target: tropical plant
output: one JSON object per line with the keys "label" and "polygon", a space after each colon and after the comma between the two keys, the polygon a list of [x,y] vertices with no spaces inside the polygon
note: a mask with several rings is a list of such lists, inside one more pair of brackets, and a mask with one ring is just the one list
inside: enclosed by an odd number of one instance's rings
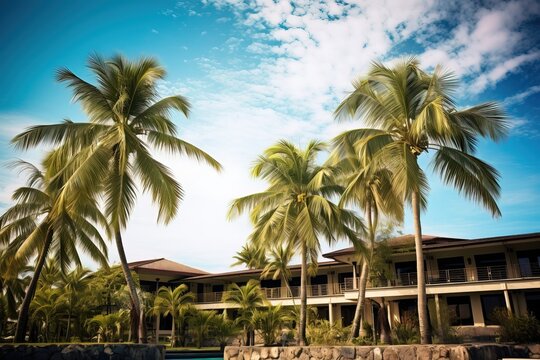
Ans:
{"label": "tropical plant", "polygon": [[395,321],[393,327],[392,332],[393,342],[396,344],[413,344],[419,342],[418,319],[414,316],[410,314],[406,313],[402,316],[401,321]]}
{"label": "tropical plant", "polygon": [[375,62],[367,75],[354,82],[354,91],[344,99],[335,111],[336,118],[341,119],[353,117],[361,118],[369,128],[346,131],[341,136],[372,157],[372,161],[380,167],[388,168],[393,173],[392,184],[397,194],[411,206],[414,226],[417,270],[419,324],[422,343],[430,342],[424,274],[420,212],[427,207],[428,180],[419,163],[419,156],[432,151],[432,167],[442,178],[445,183],[452,185],[462,194],[487,208],[495,216],[501,216],[496,201],[500,191],[497,170],[474,156],[479,137],[486,137],[497,141],[506,135],[508,127],[505,116],[496,103],[486,103],[457,111],[455,101],[452,97],[458,83],[453,74],[437,66],[431,75],[420,69],[417,59],[411,58],[398,62],[391,68]]}
{"label": "tropical plant", "polygon": [[99,314],[88,320],[87,324],[87,328],[97,334],[97,342],[103,342],[121,340],[124,326],[129,323],[129,312],[125,310],[121,310],[121,311],[109,314]]}
{"label": "tropical plant", "polygon": [[268,260],[266,265],[261,273],[261,278],[265,278],[271,275],[273,280],[282,279],[287,291],[287,296],[291,296],[293,304],[295,307],[294,295],[290,287],[289,281],[291,277],[291,272],[289,266],[290,261],[295,254],[293,253],[292,243],[285,244],[275,243],[274,246],[269,249]]}
{"label": "tropical plant", "polygon": [[254,345],[254,330],[253,315],[256,309],[264,305],[266,301],[262,292],[258,281],[251,279],[243,287],[233,283],[229,288],[228,291],[224,293],[223,302],[231,304],[238,308],[239,316],[235,321],[244,328],[244,337],[246,345]]}
{"label": "tropical plant", "polygon": [[341,135],[334,139],[334,150],[329,161],[340,170],[341,175],[338,180],[344,184],[345,189],[341,197],[340,206],[347,205],[353,205],[363,210],[364,216],[367,221],[367,246],[357,247],[358,242],[354,243],[358,257],[362,264],[358,288],[358,298],[354,317],[351,327],[350,339],[358,337],[365,300],[365,293],[375,246],[376,237],[379,224],[379,219],[382,215],[400,222],[403,220],[403,204],[392,187],[392,173],[387,168],[379,166],[371,161],[371,154],[363,152],[353,144],[347,136]]}
{"label": "tropical plant", "polygon": [[14,192],[12,198],[16,203],[0,217],[0,243],[9,243],[11,257],[10,262],[15,268],[21,264],[26,264],[34,255],[38,254],[33,275],[19,310],[15,341],[20,342],[24,341],[28,320],[28,311],[36,290],[47,256],[51,255],[60,271],[66,272],[69,265],[73,263],[80,266],[81,262],[77,248],[81,249],[92,258],[102,264],[107,264],[107,249],[106,244],[96,226],[97,223],[107,229],[107,223],[93,199],[80,193],[76,201],[77,209],[60,205],[62,201],[63,181],[62,176],[58,176],[59,165],[52,161],[56,152],[51,152],[44,161],[44,172],[28,162],[20,161],[14,162],[13,166],[28,174],[27,185],[19,188]]}
{"label": "tropical plant", "polygon": [[184,316],[184,311],[188,304],[194,301],[194,295],[190,292],[188,292],[188,288],[186,284],[181,284],[174,289],[164,286],[160,287],[154,301],[154,308],[153,312],[158,316],[162,314],[166,316],[170,315],[172,317],[171,344],[172,347],[176,346],[177,341],[176,338],[176,333],[175,324],[177,324],[179,316]]}
{"label": "tropical plant", "polygon": [[517,315],[513,314],[506,309],[499,308],[494,311],[494,319],[500,324],[499,331],[499,340],[503,342],[514,342],[523,344],[524,343],[534,344],[540,342],[540,322],[533,314]]}
{"label": "tropical plant", "polygon": [[78,267],[66,274],[62,274],[59,284],[59,288],[63,290],[67,300],[67,320],[65,341],[68,341],[71,335],[71,324],[73,315],[73,311],[79,298],[87,288],[90,278],[91,270],[84,268]]}
{"label": "tropical plant", "polygon": [[[12,254],[9,254],[7,246],[0,248],[0,297],[2,298],[3,314],[1,321],[3,325],[8,318],[16,318],[17,314],[17,307],[23,299],[25,295],[25,290],[30,280],[29,274],[32,272],[32,268],[23,263],[19,263],[11,261],[13,257]],[[6,325],[3,326],[0,324],[4,330]],[[0,337],[2,333],[0,330]]]}
{"label": "tropical plant", "polygon": [[306,324],[307,290],[306,292],[308,264],[316,265],[320,247],[320,237],[324,237],[330,244],[340,237],[355,241],[363,227],[360,220],[353,212],[340,208],[329,199],[333,196],[338,195],[342,189],[334,183],[332,169],[326,166],[316,165],[316,158],[326,146],[319,141],[311,141],[304,151],[283,140],[265,151],[252,168],[252,175],[268,181],[268,188],[264,191],[236,199],[232,202],[229,213],[229,218],[249,210],[251,219],[255,228],[249,239],[259,247],[269,247],[276,243],[288,244],[301,255],[301,271],[299,341],[300,346],[306,344],[305,328]]}
{"label": "tropical plant", "polygon": [[190,330],[195,340],[195,344],[197,348],[201,348],[202,344],[202,341],[206,338],[213,326],[217,315],[215,311],[211,310],[195,310],[191,315],[188,321]]}
{"label": "tropical plant", "polygon": [[245,265],[249,269],[261,269],[265,267],[268,262],[263,248],[260,248],[250,242],[249,242],[242,246],[241,250],[237,252],[238,253],[232,257],[237,260],[230,266]]}
{"label": "tropical plant", "polygon": [[[122,231],[126,226],[136,199],[136,180],[140,183],[144,191],[149,191],[158,207],[158,221],[170,222],[176,215],[183,192],[181,185],[175,180],[169,168],[152,157],[148,145],[177,154],[184,154],[206,162],[217,170],[221,169],[220,164],[206,153],[193,145],[178,138],[176,126],[169,118],[170,110],[178,110],[187,116],[189,111],[189,102],[180,95],[158,99],[157,83],[165,77],[165,71],[154,59],[145,58],[132,62],[121,56],[116,56],[106,60],[96,54],[89,58],[88,67],[96,77],[97,84],[90,84],[66,68],[58,70],[57,81],[65,82],[73,89],[74,100],[80,102],[89,119],[89,123],[76,123],[69,121],[53,125],[33,126],[11,140],[17,148],[27,149],[42,143],[61,145],[60,157],[70,174],[63,188],[64,200],[69,205],[74,198],[69,193],[95,193],[96,180],[101,182],[105,209],[115,240],[125,278],[129,288],[136,320],[140,317],[140,305],[135,285],[128,267],[122,239]],[[141,321],[138,328],[138,342],[143,342],[143,324]],[[77,154],[68,159],[66,153]]]}
{"label": "tropical plant", "polygon": [[31,304],[30,309],[32,316],[32,320],[39,323],[42,330],[43,339],[45,342],[58,341],[58,337],[53,335],[58,333],[59,322],[59,318],[66,310],[67,304],[66,299],[60,289],[52,288],[40,288],[33,300]]}
{"label": "tropical plant", "polygon": [[340,323],[336,323],[332,324],[327,320],[317,320],[315,323],[308,326],[307,332],[308,338],[311,344],[318,345],[332,345],[345,344],[349,336],[350,329],[347,327],[342,327]]}
{"label": "tropical plant", "polygon": [[220,350],[224,350],[225,346],[226,346],[230,339],[238,335],[241,330],[235,322],[227,318],[225,314],[217,315],[216,314],[213,326],[211,331],[212,337],[216,340],[220,347]]}
{"label": "tropical plant", "polygon": [[292,320],[291,312],[280,305],[277,305],[255,310],[253,317],[254,324],[256,329],[259,330],[263,338],[264,344],[266,346],[272,345],[277,343],[277,339],[281,331],[286,324]]}

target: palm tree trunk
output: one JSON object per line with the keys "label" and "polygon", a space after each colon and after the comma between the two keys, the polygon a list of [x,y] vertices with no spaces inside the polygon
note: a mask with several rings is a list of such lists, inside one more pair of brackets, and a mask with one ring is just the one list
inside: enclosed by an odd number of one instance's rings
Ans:
{"label": "palm tree trunk", "polygon": [[307,283],[307,253],[306,244],[302,242],[301,255],[301,273],[300,296],[300,314],[299,337],[299,345],[303,346],[307,345],[306,337],[307,313]]}
{"label": "palm tree trunk", "polygon": [[427,311],[427,301],[425,281],[424,262],[422,244],[422,234],[420,218],[420,213],[419,192],[415,190],[412,194],[412,204],[414,228],[417,271],[418,311],[419,327],[421,340],[421,344],[427,344],[431,343],[430,339],[428,318]]}
{"label": "palm tree trunk", "polygon": [[176,344],[176,338],[175,323],[175,319],[173,315],[172,317],[172,321],[171,338],[171,347],[174,347]]}
{"label": "palm tree trunk", "polygon": [[292,292],[292,289],[290,288],[289,281],[284,277],[283,279],[285,283],[286,288],[289,294],[291,294],[291,299],[294,307],[296,306],[295,303],[294,296]]}
{"label": "palm tree trunk", "polygon": [[14,338],[14,343],[20,343],[25,341],[26,329],[28,324],[29,312],[29,308],[36,291],[39,278],[47,257],[48,251],[52,242],[53,236],[53,230],[48,230],[46,237],[45,243],[42,249],[35,267],[33,276],[20,308],[18,316],[16,331]]}
{"label": "palm tree trunk", "polygon": [[365,295],[367,283],[369,267],[367,262],[365,258],[361,270],[361,276],[360,274],[357,305],[355,310],[355,314],[351,328],[350,340],[359,336],[361,321],[365,303]]}
{"label": "palm tree trunk", "polygon": [[383,297],[381,300],[380,308],[378,316],[379,317],[380,331],[380,340],[382,344],[391,344],[392,340],[390,334],[390,328],[387,313],[387,309],[386,305],[385,300]]}
{"label": "palm tree trunk", "polygon": [[136,289],[135,283],[132,276],[131,272],[129,269],[123,245],[120,230],[115,231],[115,239],[121,263],[122,268],[130,294],[132,305],[132,311],[134,311],[134,316],[131,317],[132,321],[138,321],[138,338],[137,336],[138,343],[143,343],[143,332],[142,325],[140,319],[141,309],[139,300]]}

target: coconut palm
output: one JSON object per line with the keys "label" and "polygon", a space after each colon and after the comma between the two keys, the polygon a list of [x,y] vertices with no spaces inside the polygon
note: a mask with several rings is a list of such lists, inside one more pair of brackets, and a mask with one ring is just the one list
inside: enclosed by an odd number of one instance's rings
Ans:
{"label": "coconut palm", "polygon": [[414,226],[418,285],[418,304],[419,324],[422,343],[429,343],[429,336],[422,245],[422,235],[420,213],[427,208],[428,179],[419,164],[419,157],[431,150],[433,170],[440,175],[445,183],[453,186],[465,196],[481,204],[495,216],[501,216],[496,201],[500,191],[497,170],[474,156],[479,137],[486,137],[497,141],[506,135],[508,127],[505,116],[496,103],[485,103],[458,111],[453,97],[457,82],[453,74],[437,66],[431,75],[420,69],[417,59],[412,58],[401,61],[391,68],[379,63],[374,63],[367,75],[355,82],[353,92],[344,99],[335,111],[337,119],[360,117],[369,128],[348,131],[342,135],[371,155],[375,163],[384,165],[392,171],[394,190],[411,206]]}
{"label": "coconut palm", "polygon": [[[193,145],[178,138],[176,126],[168,115],[171,111],[178,110],[187,116],[190,106],[187,100],[179,95],[158,99],[157,83],[165,77],[165,71],[154,59],[145,58],[132,62],[121,56],[116,56],[106,60],[96,54],[89,58],[88,66],[95,76],[98,83],[92,84],[82,79],[67,69],[58,70],[57,81],[65,82],[73,89],[74,100],[81,103],[89,121],[85,123],[76,123],[69,121],[54,125],[33,126],[11,140],[17,148],[27,149],[43,143],[61,146],[65,153],[77,153],[64,167],[72,172],[66,184],[64,200],[69,204],[72,200],[68,193],[92,192],[97,182],[101,182],[106,214],[111,225],[125,278],[129,288],[136,319],[140,318],[140,305],[135,285],[128,267],[121,233],[126,226],[135,203],[137,191],[136,181],[142,186],[143,191],[149,191],[158,207],[158,220],[168,224],[176,215],[183,195],[183,188],[174,178],[171,170],[152,156],[149,146],[175,154],[183,154],[205,162],[217,170],[221,169],[220,164],[209,155]],[[139,343],[143,341],[143,323],[138,326]]]}
{"label": "coconut palm", "polygon": [[0,248],[0,294],[3,298],[5,302],[5,319],[16,317],[18,304],[23,300],[27,287],[31,277],[29,275],[33,270],[31,267],[23,263],[17,263],[12,262],[13,255],[9,253],[7,247]]}
{"label": "coconut palm", "polygon": [[249,242],[242,246],[241,250],[236,253],[237,254],[232,257],[237,260],[230,266],[245,265],[249,269],[259,269],[263,268],[267,265],[268,261],[265,254],[264,249],[257,247],[254,243]]}
{"label": "coconut palm", "polygon": [[370,271],[370,265],[372,261],[380,215],[401,222],[403,218],[403,205],[392,186],[392,174],[388,168],[377,166],[371,160],[371,155],[354,146],[349,140],[347,136],[339,135],[334,140],[334,150],[329,161],[340,170],[340,181],[344,184],[345,188],[340,201],[340,205],[353,205],[363,210],[364,217],[367,221],[367,252],[364,251],[365,247],[360,247],[357,252],[357,256],[362,260],[362,264],[358,288],[358,299],[354,317],[351,327],[350,338],[351,340],[359,335],[361,319],[364,309],[366,287]]}
{"label": "coconut palm", "polygon": [[342,189],[333,182],[333,173],[330,167],[316,165],[316,158],[326,147],[322,142],[311,141],[304,151],[283,140],[265,151],[256,162],[252,170],[253,176],[266,180],[270,184],[265,191],[234,200],[230,208],[229,217],[238,215],[248,210],[255,229],[251,236],[251,241],[261,247],[270,247],[275,242],[289,244],[301,257],[301,270],[299,342],[303,346],[305,342],[307,294],[306,289],[308,264],[316,265],[320,247],[320,238],[324,237],[330,244],[339,238],[346,238],[354,242],[363,226],[360,220],[353,212],[342,209],[330,200],[331,196],[338,195]]}
{"label": "coconut palm", "polygon": [[46,259],[50,255],[59,271],[66,272],[68,267],[72,264],[81,265],[78,249],[88,254],[93,259],[102,264],[107,265],[107,245],[96,227],[96,223],[107,229],[106,219],[102,215],[93,199],[82,194],[76,199],[77,208],[61,206],[62,181],[58,175],[58,168],[50,161],[55,152],[48,154],[44,162],[44,172],[28,162],[18,161],[12,165],[28,173],[27,185],[19,188],[14,192],[12,198],[17,203],[7,210],[0,218],[0,242],[9,243],[11,257],[10,261],[14,264],[13,269],[22,263],[27,263],[34,255],[38,254],[33,275],[19,310],[15,342],[20,342],[24,341],[28,320],[28,311],[36,290]]}
{"label": "coconut palm", "polygon": [[253,312],[259,307],[264,305],[266,301],[260,287],[259,282],[251,278],[243,287],[233,283],[223,295],[223,302],[231,304],[238,308],[239,316],[236,321],[239,325],[243,327],[244,331],[245,345],[254,345],[253,327],[254,329],[253,318]]}
{"label": "coconut palm", "polygon": [[291,296],[294,307],[295,304],[294,299],[294,295],[290,287],[289,281],[291,278],[291,272],[289,266],[291,259],[295,254],[292,248],[291,243],[283,244],[276,243],[270,250],[267,263],[261,274],[261,278],[265,278],[271,275],[272,279],[275,280],[281,278],[285,285],[287,292],[287,296]]}
{"label": "coconut palm", "polygon": [[194,295],[190,292],[188,292],[188,287],[184,283],[173,289],[164,286],[160,287],[154,301],[154,313],[158,316],[162,314],[166,316],[170,315],[172,317],[171,344],[172,347],[176,346],[176,332],[175,325],[177,322],[179,316],[182,316],[184,308],[194,300]]}
{"label": "coconut palm", "polygon": [[206,338],[214,324],[217,316],[215,310],[195,310],[189,319],[189,326],[190,330],[194,336],[195,340],[196,347],[201,348],[202,344],[202,340]]}

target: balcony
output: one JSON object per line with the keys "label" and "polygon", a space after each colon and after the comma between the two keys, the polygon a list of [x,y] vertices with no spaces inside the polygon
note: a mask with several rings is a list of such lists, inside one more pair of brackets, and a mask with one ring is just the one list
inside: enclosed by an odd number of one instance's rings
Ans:
{"label": "balcony", "polygon": [[[425,281],[427,285],[434,284],[473,282],[484,281],[513,279],[535,277],[540,277],[540,267],[531,267],[525,268],[521,267],[516,264],[511,264],[507,266],[503,265],[469,268],[452,269],[436,271],[425,271]],[[401,273],[395,279],[387,280],[376,285],[368,284],[368,288],[390,287],[409,286],[417,284],[417,272]],[[353,278],[346,278],[340,286],[340,292],[354,290]]]}
{"label": "balcony", "polygon": [[[267,300],[278,299],[300,298],[300,286],[294,286],[290,288],[292,292],[288,292],[286,288],[260,288]],[[210,303],[221,302],[225,293],[226,292],[210,292],[206,293],[199,293],[196,297],[196,303]],[[309,297],[324,296],[329,295],[327,284],[320,284],[316,285],[307,285],[307,296]]]}

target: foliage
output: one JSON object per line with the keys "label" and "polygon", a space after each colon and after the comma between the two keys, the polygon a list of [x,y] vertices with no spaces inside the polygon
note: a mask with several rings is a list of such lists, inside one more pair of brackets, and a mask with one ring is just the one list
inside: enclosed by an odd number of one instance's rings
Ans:
{"label": "foliage", "polygon": [[105,342],[122,341],[123,330],[129,323],[129,312],[125,310],[121,310],[121,311],[109,314],[99,314],[88,320],[87,327],[90,331],[97,334],[97,342]]}
{"label": "foliage", "polygon": [[451,326],[456,315],[450,311],[449,312],[448,306],[445,301],[441,301],[439,306],[441,323],[439,326],[436,308],[435,301],[428,301],[428,305],[430,317],[430,322],[434,331],[434,343],[447,343],[455,344],[463,342],[463,337],[459,335],[458,330],[456,327]]}
{"label": "foliage", "polygon": [[241,250],[237,252],[238,253],[232,257],[237,260],[230,266],[245,265],[249,269],[261,269],[265,267],[267,263],[267,259],[263,249],[250,242],[243,245]]}
{"label": "foliage", "polygon": [[307,334],[308,340],[311,345],[336,345],[345,344],[348,340],[350,329],[349,327],[343,327],[338,323],[330,324],[329,320],[316,320],[314,324],[310,324],[307,328]]}
{"label": "foliage", "polygon": [[241,331],[236,322],[227,318],[224,313],[215,317],[213,326],[211,332],[212,337],[216,340],[219,345],[221,350],[223,350],[228,341],[232,338],[239,334]]}
{"label": "foliage", "polygon": [[292,319],[291,312],[280,305],[275,306],[270,306],[266,308],[254,310],[253,319],[256,329],[259,330],[263,338],[265,347],[277,343],[278,337],[285,324]]}
{"label": "foliage", "polygon": [[500,341],[505,342],[530,343],[536,343],[540,342],[540,322],[533,314],[519,315],[510,314],[506,309],[496,309],[494,312],[494,317],[500,325],[499,332]]}
{"label": "foliage", "polygon": [[405,313],[402,317],[400,322],[395,320],[392,332],[392,338],[394,344],[414,344],[420,342],[420,335],[418,331],[418,319],[414,316],[410,315],[409,313]]}
{"label": "foliage", "polygon": [[190,331],[193,336],[195,340],[196,347],[201,349],[202,342],[207,336],[213,327],[217,316],[215,310],[195,310],[191,315],[188,320],[189,326]]}

